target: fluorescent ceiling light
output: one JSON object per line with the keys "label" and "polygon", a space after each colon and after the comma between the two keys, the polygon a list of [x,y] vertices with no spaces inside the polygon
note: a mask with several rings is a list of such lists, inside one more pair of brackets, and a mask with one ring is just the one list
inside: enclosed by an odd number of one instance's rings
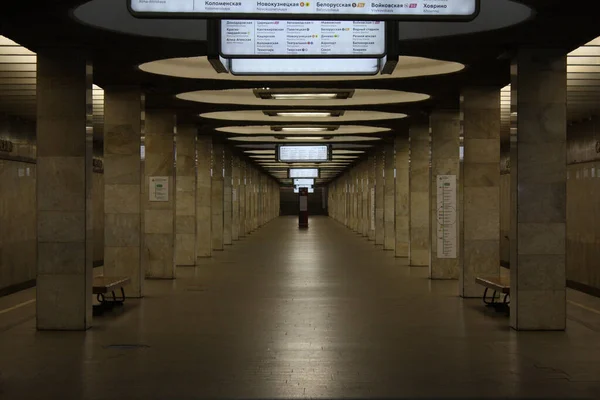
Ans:
{"label": "fluorescent ceiling light", "polygon": [[318,118],[331,117],[333,113],[329,112],[277,112],[276,115],[282,117],[318,117]]}
{"label": "fluorescent ceiling light", "polygon": [[324,140],[324,137],[308,136],[305,137],[301,136],[292,136],[290,137],[284,137],[284,139],[289,140]]}
{"label": "fluorescent ceiling light", "polygon": [[325,132],[329,130],[327,127],[285,127],[281,128],[281,132],[286,132],[290,133],[295,132]]}
{"label": "fluorescent ceiling light", "polygon": [[318,100],[335,99],[338,95],[335,93],[309,93],[303,94],[297,93],[299,94],[272,94],[271,97],[276,100]]}

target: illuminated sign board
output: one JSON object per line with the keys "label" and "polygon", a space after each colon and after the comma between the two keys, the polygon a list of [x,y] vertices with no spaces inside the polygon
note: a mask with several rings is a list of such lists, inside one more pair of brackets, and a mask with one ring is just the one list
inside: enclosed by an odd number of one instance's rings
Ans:
{"label": "illuminated sign board", "polygon": [[267,58],[265,59],[253,58],[244,59],[240,58],[233,58],[225,61],[228,71],[233,75],[313,75],[317,74],[322,75],[375,75],[380,72],[382,65],[381,60],[376,58],[317,58],[313,59],[307,58],[294,59],[290,58]]}
{"label": "illuminated sign board", "polygon": [[328,162],[331,158],[330,146],[326,145],[278,145],[277,158],[279,162]]}
{"label": "illuminated sign board", "polygon": [[128,7],[133,16],[140,18],[189,18],[193,17],[204,18],[244,18],[249,19],[264,18],[277,18],[283,16],[287,19],[342,19],[379,20],[384,19],[428,21],[443,20],[469,21],[474,19],[479,11],[479,0],[385,0],[363,1],[331,0],[303,1],[291,0],[128,0]]}
{"label": "illuminated sign board", "polygon": [[385,22],[375,21],[331,21],[293,20],[289,21],[269,20],[222,20],[220,29],[221,55],[225,58],[258,56],[263,57],[294,56],[298,57],[325,56],[383,57],[386,53]]}
{"label": "illuminated sign board", "polygon": [[291,168],[290,168],[288,172],[288,177],[291,178],[319,178],[319,169]]}
{"label": "illuminated sign board", "polygon": [[294,193],[299,193],[300,189],[304,187],[308,189],[308,193],[314,193],[314,189],[313,187],[301,186],[295,186],[294,189]]}
{"label": "illuminated sign board", "polygon": [[313,186],[315,183],[315,179],[294,179],[292,183],[296,186]]}

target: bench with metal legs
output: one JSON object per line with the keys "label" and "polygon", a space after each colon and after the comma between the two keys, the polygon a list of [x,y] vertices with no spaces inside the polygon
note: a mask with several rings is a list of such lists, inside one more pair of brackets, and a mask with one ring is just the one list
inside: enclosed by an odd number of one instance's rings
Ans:
{"label": "bench with metal legs", "polygon": [[[476,277],[476,283],[486,287],[483,296],[483,301],[486,306],[494,308],[497,312],[509,312],[510,308],[510,281],[507,279],[498,278],[494,277],[490,278]],[[493,291],[491,297],[487,295],[491,289]]]}
{"label": "bench with metal legs", "polygon": [[[125,293],[124,286],[130,282],[130,278],[126,277],[111,277],[99,276],[94,278],[93,287],[93,294],[96,294],[99,305],[94,305],[94,315],[101,315],[104,311],[112,309],[115,306],[122,306],[126,298]],[[115,291],[120,291],[120,297],[117,297]]]}

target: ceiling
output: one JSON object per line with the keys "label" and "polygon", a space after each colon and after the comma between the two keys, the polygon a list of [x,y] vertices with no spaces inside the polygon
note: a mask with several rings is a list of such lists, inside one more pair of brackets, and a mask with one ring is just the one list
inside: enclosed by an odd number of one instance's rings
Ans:
{"label": "ceiling", "polygon": [[[510,57],[518,46],[557,47],[570,52],[568,62],[568,98],[569,120],[576,121],[597,114],[600,97],[600,40],[594,40],[600,33],[596,12],[599,7],[595,1],[580,0],[576,4],[562,0],[521,0],[535,10],[535,17],[515,26],[502,28],[504,16],[490,12],[471,25],[403,23],[399,43],[403,57],[394,75],[376,79],[351,77],[332,79],[305,77],[301,79],[254,78],[250,79],[214,73],[206,59],[206,21],[182,20],[175,24],[160,20],[152,22],[132,19],[121,11],[125,0],[95,0],[86,5],[97,18],[84,24],[72,17],[73,11],[87,2],[82,0],[24,0],[4,5],[0,20],[0,97],[0,112],[35,120],[36,104],[36,53],[47,48],[75,48],[89,56],[94,66],[94,112],[96,141],[102,141],[103,105],[103,88],[115,85],[140,85],[146,93],[146,108],[172,109],[179,121],[197,123],[200,133],[231,144],[243,155],[284,182],[286,166],[275,162],[274,144],[282,142],[303,142],[297,139],[282,139],[271,131],[271,125],[307,125],[306,118],[276,118],[263,114],[264,109],[344,110],[345,115],[327,120],[310,120],[310,124],[337,125],[339,132],[331,134],[334,159],[326,168],[325,180],[331,179],[366,155],[373,146],[406,132],[410,123],[425,118],[432,108],[457,108],[461,88],[470,85],[483,85],[503,88],[502,105],[510,104]],[[330,89],[354,89],[356,95],[346,101],[276,102],[257,98],[251,89],[311,87],[315,91]],[[100,17],[113,6],[116,11],[110,13],[112,28]],[[503,106],[502,121],[510,121],[510,112]],[[482,0],[486,4],[493,5],[508,0]],[[117,32],[109,29],[141,33],[142,36]],[[524,11],[515,7],[513,17]],[[100,29],[89,24],[106,25]]]}

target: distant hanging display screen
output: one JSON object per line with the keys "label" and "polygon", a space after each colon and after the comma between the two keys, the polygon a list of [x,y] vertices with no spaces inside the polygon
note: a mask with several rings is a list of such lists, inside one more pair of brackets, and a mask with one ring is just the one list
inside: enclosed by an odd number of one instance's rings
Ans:
{"label": "distant hanging display screen", "polygon": [[294,193],[298,193],[300,192],[300,188],[306,187],[308,191],[309,194],[314,193],[314,187],[299,186],[295,186],[294,189]]}
{"label": "distant hanging display screen", "polygon": [[227,58],[236,57],[250,57],[254,56],[267,57],[293,56],[297,57],[334,56],[383,57],[386,52],[386,33],[385,22],[377,21],[329,21],[297,20],[282,21],[276,20],[222,20],[220,31],[220,51],[222,56]]}
{"label": "distant hanging display screen", "polygon": [[330,146],[326,145],[279,145],[277,153],[279,162],[328,162],[331,158]]}
{"label": "distant hanging display screen", "polygon": [[296,186],[314,186],[315,182],[315,179],[311,179],[313,178],[309,179],[295,179],[293,180],[293,184]]}
{"label": "distant hanging display screen", "polygon": [[315,169],[295,168],[290,168],[288,173],[288,177],[291,178],[319,178],[319,169]]}
{"label": "distant hanging display screen", "polygon": [[326,20],[339,19],[378,20],[383,19],[428,21],[445,20],[470,21],[476,17],[479,11],[479,0],[409,0],[405,1],[393,0],[360,1],[332,0],[308,1],[285,0],[128,0],[128,6],[132,15],[139,18],[189,18],[193,17],[202,18],[233,18],[260,19],[277,18],[283,16],[287,19],[309,19],[313,18]]}

